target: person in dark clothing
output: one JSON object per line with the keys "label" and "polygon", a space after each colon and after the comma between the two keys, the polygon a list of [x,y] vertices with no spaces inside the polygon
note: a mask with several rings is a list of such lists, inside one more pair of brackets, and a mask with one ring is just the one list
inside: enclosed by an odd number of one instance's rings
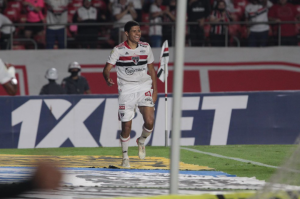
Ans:
{"label": "person in dark clothing", "polygon": [[66,94],[91,94],[91,92],[87,81],[85,77],[81,76],[78,75],[81,70],[81,66],[77,63],[79,62],[73,62],[69,65],[69,69],[68,70],[71,74],[71,76],[64,78],[62,82],[62,86],[64,89]]}
{"label": "person in dark clothing", "polygon": [[190,0],[188,4],[188,12],[187,10],[188,16],[188,22],[198,22],[198,24],[196,25],[189,25],[189,32],[191,44],[191,46],[203,46],[204,44],[204,36],[205,38],[204,29],[204,25],[205,19],[209,16],[210,12],[210,9],[209,0]]}
{"label": "person in dark clothing", "polygon": [[[170,0],[169,4],[166,7],[166,9],[164,13],[163,21],[166,22],[175,22],[176,16],[176,0]],[[174,25],[164,25],[163,27],[162,25],[163,41],[168,40],[168,43],[169,47],[173,46],[173,40],[175,40],[175,29]]]}
{"label": "person in dark clothing", "polygon": [[59,94],[63,94],[65,93],[63,88],[58,84],[57,85],[56,80],[58,77],[57,70],[54,68],[49,68],[46,73],[45,78],[49,80],[49,83],[43,86],[40,92],[40,95],[45,95],[54,94],[52,95]]}
{"label": "person in dark clothing", "polygon": [[0,184],[0,198],[14,198],[19,195],[29,191],[40,190],[52,190],[58,188],[61,180],[62,178],[62,174],[54,164],[44,161],[40,161],[37,166],[34,175],[28,180],[14,184]]}

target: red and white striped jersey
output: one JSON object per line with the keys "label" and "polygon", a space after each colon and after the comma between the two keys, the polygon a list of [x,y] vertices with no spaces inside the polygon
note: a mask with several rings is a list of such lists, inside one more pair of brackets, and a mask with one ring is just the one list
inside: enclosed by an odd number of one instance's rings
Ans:
{"label": "red and white striped jersey", "polygon": [[151,48],[149,44],[145,42],[139,42],[137,48],[133,49],[130,48],[126,41],[120,44],[113,49],[107,61],[109,63],[116,66],[118,87],[120,93],[125,94],[138,92],[151,89],[152,81],[151,77],[147,73],[147,65],[154,62],[154,57]]}

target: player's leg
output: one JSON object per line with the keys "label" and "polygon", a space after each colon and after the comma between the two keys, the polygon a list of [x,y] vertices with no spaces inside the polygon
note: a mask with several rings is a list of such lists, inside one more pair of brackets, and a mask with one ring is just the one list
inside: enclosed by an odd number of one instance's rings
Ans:
{"label": "player's leg", "polygon": [[122,129],[121,133],[120,138],[122,149],[122,156],[123,154],[122,165],[124,167],[130,167],[129,163],[128,150],[128,144],[129,146],[131,128],[132,120],[134,117],[135,113],[134,108],[135,110],[135,103],[136,97],[135,99],[135,94],[129,94],[125,95],[119,95],[119,111],[118,109],[119,114],[119,118],[122,123]]}
{"label": "player's leg", "polygon": [[140,137],[137,139],[137,143],[139,148],[139,157],[140,159],[144,159],[146,155],[145,148],[145,142],[146,138],[150,136],[153,130],[154,120],[154,104],[152,100],[152,90],[145,92],[141,92],[140,95],[138,102],[139,108],[140,111],[143,116],[144,122],[142,129],[142,133]]}
{"label": "player's leg", "polygon": [[149,135],[145,138],[146,137],[143,137],[141,139],[143,142],[144,140],[145,139],[150,135],[149,132],[151,133],[154,125],[154,107],[140,106],[139,109],[143,117],[144,122],[142,136],[144,132],[145,134]]}
{"label": "player's leg", "polygon": [[132,120],[127,122],[122,122],[122,129],[121,133],[120,138],[122,149],[122,166],[125,167],[130,167],[128,153],[128,147],[130,139],[130,135],[131,129]]}

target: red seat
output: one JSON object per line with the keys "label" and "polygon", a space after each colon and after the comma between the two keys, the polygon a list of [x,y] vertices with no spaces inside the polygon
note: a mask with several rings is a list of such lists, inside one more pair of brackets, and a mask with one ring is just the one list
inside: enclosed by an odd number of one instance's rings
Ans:
{"label": "red seat", "polygon": [[92,0],[92,5],[97,8],[101,10],[106,10],[107,8],[107,7],[106,3],[102,0]]}
{"label": "red seat", "polygon": [[13,8],[6,8],[3,14],[9,18],[12,22],[18,22],[19,20],[19,14],[18,10],[17,10]]}
{"label": "red seat", "polygon": [[20,44],[16,45],[13,45],[12,49],[15,50],[25,50],[25,46]]}
{"label": "red seat", "polygon": [[22,8],[22,5],[20,1],[8,1],[7,4],[7,8],[11,8],[15,9],[19,12],[21,12]]}
{"label": "red seat", "polygon": [[239,6],[237,7],[242,7],[244,9],[248,3],[248,0],[234,0],[234,3],[235,7]]}
{"label": "red seat", "polygon": [[210,34],[211,25],[210,27],[210,25],[206,25],[205,24],[204,29],[205,38],[208,38]]}
{"label": "red seat", "polygon": [[78,1],[78,3],[76,0],[75,2],[71,2],[69,5],[70,9],[72,7],[79,9],[78,8],[82,6],[82,1]]}
{"label": "red seat", "polygon": [[21,14],[19,18],[19,22],[22,23],[26,23],[27,21],[27,15],[25,14]]}
{"label": "red seat", "polygon": [[73,17],[76,12],[78,8],[74,7],[69,7],[68,12],[68,22],[71,23],[73,22]]}

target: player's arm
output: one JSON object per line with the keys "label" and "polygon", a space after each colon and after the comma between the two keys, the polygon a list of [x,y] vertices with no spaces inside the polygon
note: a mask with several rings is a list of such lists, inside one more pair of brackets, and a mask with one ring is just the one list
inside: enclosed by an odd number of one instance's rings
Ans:
{"label": "player's arm", "polygon": [[110,72],[113,67],[113,65],[109,63],[106,63],[105,67],[103,71],[103,75],[106,82],[108,86],[111,86],[115,84],[112,79],[111,77],[110,79]]}
{"label": "player's arm", "polygon": [[8,94],[13,96],[17,94],[17,92],[18,88],[16,83],[15,82],[11,82],[15,80],[10,80],[10,81],[2,85],[5,90],[7,93]]}
{"label": "player's arm", "polygon": [[5,90],[7,93],[8,94],[13,96],[17,94],[18,89],[18,85],[17,85],[18,83],[16,78],[15,77],[15,68],[10,64],[5,64],[3,65],[7,68],[7,72],[14,78],[11,79],[7,82],[3,84],[2,85]]}
{"label": "player's arm", "polygon": [[154,64],[152,63],[147,65],[148,67],[148,72],[151,77],[152,81],[152,85],[153,93],[152,97],[153,99],[153,103],[155,103],[157,99],[157,76],[156,72],[154,68]]}

